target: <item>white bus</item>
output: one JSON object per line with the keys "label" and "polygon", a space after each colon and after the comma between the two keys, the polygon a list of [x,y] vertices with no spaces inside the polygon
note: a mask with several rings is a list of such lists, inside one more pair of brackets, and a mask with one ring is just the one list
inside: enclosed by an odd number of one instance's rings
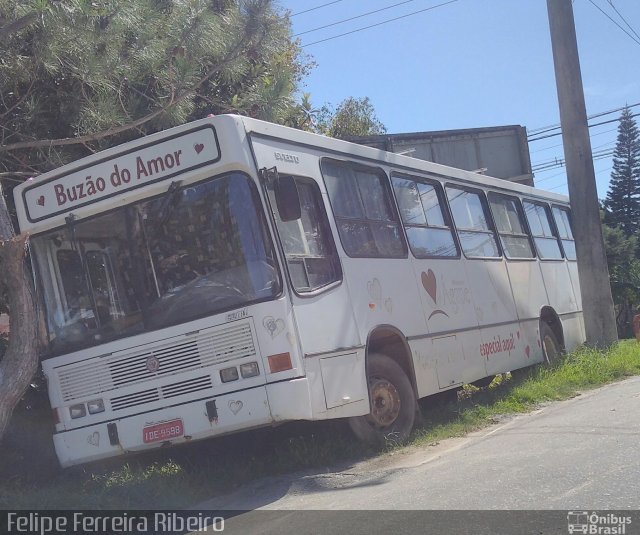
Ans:
{"label": "white bus", "polygon": [[562,349],[571,350],[584,339],[578,278],[567,197],[521,185],[238,116],[227,115],[197,121],[109,149],[48,173],[15,188],[20,230],[31,234],[32,260],[49,333],[42,365],[56,419],[54,445],[63,466],[289,421],[347,418],[358,437],[372,442],[407,438],[414,421],[417,399],[556,357]]}

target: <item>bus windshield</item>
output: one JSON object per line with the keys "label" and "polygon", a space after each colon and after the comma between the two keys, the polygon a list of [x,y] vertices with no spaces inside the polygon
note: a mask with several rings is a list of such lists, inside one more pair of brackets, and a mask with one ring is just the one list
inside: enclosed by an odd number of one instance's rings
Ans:
{"label": "bus windshield", "polygon": [[58,354],[96,345],[119,338],[180,323],[276,296],[280,292],[281,282],[276,266],[274,249],[268,235],[256,188],[245,175],[234,173],[194,185],[180,187],[176,181],[159,197],[132,204],[88,219],[76,221],[68,218],[66,226],[32,238],[34,258],[42,283],[49,335],[49,353]]}

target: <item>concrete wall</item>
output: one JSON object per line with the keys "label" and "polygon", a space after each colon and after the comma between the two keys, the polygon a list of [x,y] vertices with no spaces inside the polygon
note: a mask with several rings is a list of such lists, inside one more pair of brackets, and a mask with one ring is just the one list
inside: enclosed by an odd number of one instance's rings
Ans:
{"label": "concrete wall", "polygon": [[472,171],[479,170],[488,175],[533,186],[533,177],[525,127],[515,125],[484,128],[382,135],[377,136],[354,137],[347,139],[350,141],[413,157]]}

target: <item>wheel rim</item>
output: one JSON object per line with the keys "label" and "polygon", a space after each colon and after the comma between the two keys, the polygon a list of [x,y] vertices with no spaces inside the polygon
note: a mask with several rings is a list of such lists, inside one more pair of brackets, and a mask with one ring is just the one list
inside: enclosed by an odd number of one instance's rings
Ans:
{"label": "wheel rim", "polygon": [[397,418],[400,412],[401,406],[401,400],[397,389],[392,383],[383,378],[372,378],[370,385],[372,408],[369,418],[370,423],[377,428],[385,428],[391,425]]}
{"label": "wheel rim", "polygon": [[550,363],[557,359],[559,355],[559,351],[554,339],[550,334],[546,334],[543,339],[543,343],[545,354],[547,359]]}

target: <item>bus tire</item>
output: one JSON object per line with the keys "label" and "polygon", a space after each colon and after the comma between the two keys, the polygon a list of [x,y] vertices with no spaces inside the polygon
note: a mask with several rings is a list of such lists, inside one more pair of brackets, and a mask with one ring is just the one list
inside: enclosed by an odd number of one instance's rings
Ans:
{"label": "bus tire", "polygon": [[540,327],[540,338],[541,346],[543,351],[544,363],[547,366],[552,366],[558,363],[563,353],[562,346],[550,325],[543,321]]}
{"label": "bus tire", "polygon": [[388,443],[404,443],[409,436],[414,424],[416,409],[416,397],[409,379],[399,364],[387,356],[382,354],[374,353],[368,356],[368,382],[371,410],[369,415],[349,418],[350,427],[358,439],[370,445],[379,446]]}

